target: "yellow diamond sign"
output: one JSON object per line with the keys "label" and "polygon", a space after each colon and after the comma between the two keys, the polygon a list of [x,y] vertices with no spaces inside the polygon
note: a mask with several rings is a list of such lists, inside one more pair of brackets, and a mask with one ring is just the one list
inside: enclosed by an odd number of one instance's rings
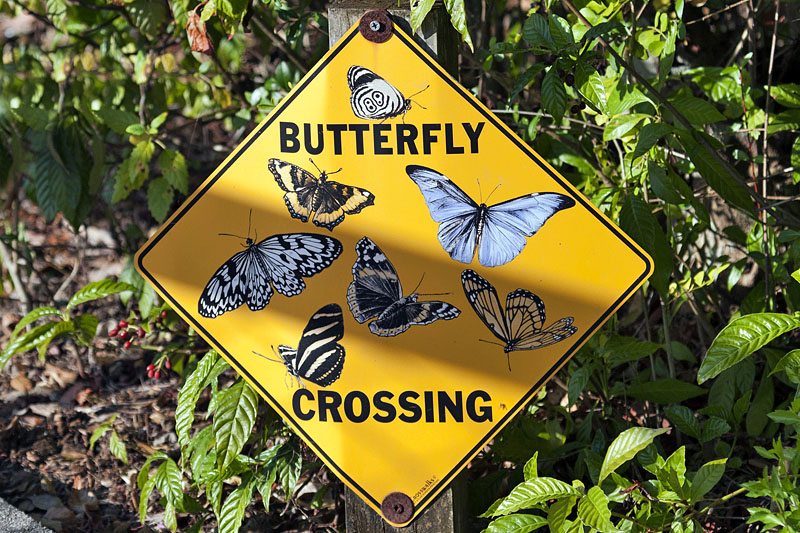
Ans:
{"label": "yellow diamond sign", "polygon": [[368,41],[354,26],[143,247],[136,258],[139,270],[168,302],[244,376],[346,483],[378,512],[387,495],[398,492],[412,501],[415,517],[643,282],[653,269],[651,259],[581,194],[443,70],[399,28],[381,44]]}

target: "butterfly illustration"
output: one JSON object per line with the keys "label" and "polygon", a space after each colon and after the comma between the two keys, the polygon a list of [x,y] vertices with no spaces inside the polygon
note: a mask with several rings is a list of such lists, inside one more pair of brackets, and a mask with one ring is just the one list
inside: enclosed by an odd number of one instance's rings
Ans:
{"label": "butterfly illustration", "polygon": [[516,289],[507,295],[505,312],[501,306],[496,290],[492,285],[473,270],[467,269],[462,272],[461,278],[465,295],[478,316],[495,336],[505,343],[504,348],[508,361],[509,370],[511,370],[509,352],[521,350],[533,350],[557,343],[573,335],[578,329],[572,325],[574,317],[561,318],[543,330],[545,319],[545,303],[532,292],[522,289]]}
{"label": "butterfly illustration", "polygon": [[360,323],[376,318],[368,327],[373,334],[386,337],[395,336],[405,331],[412,325],[427,325],[439,319],[451,320],[459,316],[460,310],[448,303],[441,301],[426,301],[418,302],[418,294],[414,293],[404,297],[397,272],[385,255],[376,244],[367,237],[363,237],[356,245],[357,259],[352,269],[354,281],[348,286],[347,301],[354,318]]}
{"label": "butterfly illustration", "polygon": [[[305,387],[302,380],[306,380],[323,387],[327,387],[336,381],[341,375],[344,366],[345,348],[338,343],[344,336],[344,326],[342,309],[338,304],[332,303],[321,308],[312,315],[302,334],[297,349],[284,345],[279,345],[276,351],[281,361],[286,367],[290,379],[296,378],[300,387]],[[258,355],[269,360],[275,360],[253,351]]]}
{"label": "butterfly illustration", "polygon": [[374,195],[368,190],[327,180],[328,176],[342,170],[329,173],[317,169],[320,173],[319,179],[299,166],[274,158],[268,160],[268,167],[278,185],[285,191],[284,200],[291,216],[307,222],[313,211],[313,224],[331,230],[344,220],[345,214],[355,214],[374,203]]}
{"label": "butterfly illustration", "polygon": [[533,193],[489,206],[484,203],[479,205],[451,180],[434,170],[423,166],[409,165],[405,171],[419,188],[425,200],[433,220],[439,224],[438,238],[445,251],[455,260],[467,264],[471,263],[477,248],[480,265],[494,267],[508,263],[521,253],[527,242],[526,237],[532,237],[557,211],[575,206],[575,201],[566,195],[551,192]]}
{"label": "butterfly illustration", "polygon": [[245,250],[238,252],[223,264],[212,276],[203,291],[198,302],[198,312],[205,318],[215,318],[226,312],[236,309],[246,302],[251,311],[262,310],[269,302],[274,289],[285,296],[299,295],[305,288],[304,277],[311,277],[331,265],[342,252],[342,245],[337,239],[323,235],[304,233],[271,235],[257,243],[248,236],[245,243]]}
{"label": "butterfly illustration", "polygon": [[[401,92],[381,77],[370,70],[364,67],[354,65],[347,71],[348,85],[351,91],[350,103],[354,114],[359,118],[369,120],[383,120],[405,114],[411,107],[411,97],[405,98]],[[416,96],[420,91],[411,96]]]}

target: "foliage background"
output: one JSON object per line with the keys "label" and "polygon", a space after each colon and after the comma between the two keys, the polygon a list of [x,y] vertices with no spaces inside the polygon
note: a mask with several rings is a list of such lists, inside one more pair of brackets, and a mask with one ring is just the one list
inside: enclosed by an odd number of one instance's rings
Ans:
{"label": "foliage background", "polygon": [[[800,210],[797,205],[800,169],[800,8],[789,1],[629,0],[468,2],[443,2],[463,40],[459,80],[519,132],[521,136],[649,252],[657,264],[653,277],[469,468],[472,526],[495,531],[602,531],[800,530],[797,441],[800,371],[797,328],[800,323]],[[175,319],[131,268],[130,257],[147,235],[223,159],[327,49],[326,4],[316,1],[172,0],[11,0],[0,5],[2,68],[0,75],[0,150],[2,298],[20,320],[4,333],[0,365],[15,366],[30,350],[93,370],[93,349],[121,355],[121,347],[95,338],[102,319],[123,315],[144,331],[135,353],[160,371],[168,364],[185,380],[176,403],[175,427],[180,453],[136,453],[139,519],[157,511],[162,527],[199,530],[212,516],[223,530],[235,531],[244,520],[266,516],[274,530],[342,527],[341,486],[214,353],[205,356],[202,340]],[[92,228],[103,227],[113,236],[109,252],[128,259],[116,278],[79,289],[87,280],[73,272],[52,276],[37,262],[47,251],[30,242],[31,212],[53,227],[68,223],[81,250]],[[119,459],[129,460],[119,419],[97,427],[90,445],[104,441]],[[411,23],[419,25],[434,1],[413,2]],[[311,499],[300,497],[298,486],[315,486]]]}

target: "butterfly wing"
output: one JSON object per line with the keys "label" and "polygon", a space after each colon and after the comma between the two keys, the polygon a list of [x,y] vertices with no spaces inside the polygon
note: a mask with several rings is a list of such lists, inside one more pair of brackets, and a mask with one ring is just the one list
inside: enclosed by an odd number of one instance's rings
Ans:
{"label": "butterfly wing", "polygon": [[314,196],[319,186],[319,180],[310,173],[300,167],[278,159],[273,158],[268,160],[268,167],[278,185],[286,192],[284,199],[291,216],[307,222],[313,208]]}
{"label": "butterfly wing", "polygon": [[268,273],[268,279],[279,293],[288,296],[294,296],[299,294],[306,288],[302,277],[311,277],[331,265],[342,252],[342,245],[337,239],[323,235],[304,233],[274,235],[259,242],[255,247]]}
{"label": "butterfly wing", "polygon": [[502,265],[511,261],[522,251],[527,242],[526,238],[535,234],[549,218],[559,211],[575,205],[575,201],[566,195],[555,193],[533,193],[491,206],[486,211],[478,252],[480,265],[491,267]]}
{"label": "butterfly wing", "polygon": [[416,165],[410,165],[406,167],[406,172],[419,188],[425,200],[433,221],[440,223],[438,237],[443,247],[453,259],[465,263],[471,262],[475,252],[476,235],[478,218],[478,206],[469,196],[447,177],[430,168]]}
{"label": "butterfly wing", "polygon": [[374,204],[374,195],[368,190],[331,181],[326,181],[319,188],[316,210],[313,220],[315,225],[331,230],[344,220],[344,214],[356,214],[366,207]]}
{"label": "butterfly wing", "polygon": [[449,320],[460,316],[460,310],[451,304],[441,301],[426,301],[422,302],[410,301],[404,305],[389,308],[374,321],[369,324],[370,332],[380,336],[395,336],[405,331],[412,325],[426,325],[440,319]]}
{"label": "butterfly wing", "polygon": [[405,99],[400,91],[376,74],[368,69],[358,66],[352,66],[348,72],[348,85],[351,91],[350,101],[352,110],[357,117],[368,120],[379,120],[396,116],[404,112],[406,108]]}
{"label": "butterfly wing", "polygon": [[508,342],[511,337],[506,323],[505,316],[495,289],[492,285],[473,270],[468,269],[463,271],[461,276],[463,288],[468,301],[478,316],[495,336],[504,342]]}
{"label": "butterfly wing", "polygon": [[259,287],[254,287],[250,279],[263,278],[264,271],[256,256],[253,252],[253,247],[249,248],[236,254],[223,264],[212,276],[203,291],[198,301],[198,311],[201,316],[208,318],[214,318],[239,307],[247,300],[251,290],[257,291],[259,300],[268,302],[272,294],[272,290],[267,282]]}
{"label": "butterfly wing", "polygon": [[363,237],[356,245],[357,259],[352,270],[354,280],[348,287],[347,298],[350,309],[355,319],[361,323],[378,316],[387,308],[397,301],[402,298],[402,290],[398,274],[385,255],[376,244],[367,237]]}
{"label": "butterfly wing", "polygon": [[344,336],[344,326],[342,310],[338,304],[328,304],[312,315],[301,337],[293,364],[297,376],[324,387],[330,385],[340,377],[344,365],[345,349],[338,343]]}
{"label": "butterfly wing", "polygon": [[510,334],[511,350],[532,350],[553,344],[561,341],[575,333],[578,329],[571,325],[573,321],[573,317],[561,318],[543,331],[542,327],[546,319],[544,302],[532,292],[522,289],[516,289],[507,295],[506,314]]}

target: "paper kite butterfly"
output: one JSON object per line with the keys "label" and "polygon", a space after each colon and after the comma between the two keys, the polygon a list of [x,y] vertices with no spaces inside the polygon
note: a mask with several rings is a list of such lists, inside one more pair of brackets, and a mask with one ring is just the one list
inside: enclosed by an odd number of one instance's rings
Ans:
{"label": "paper kite butterfly", "polygon": [[575,206],[575,201],[566,195],[552,192],[534,193],[489,206],[484,203],[479,205],[451,180],[434,170],[423,166],[409,165],[405,171],[419,188],[425,200],[433,220],[439,224],[438,238],[442,246],[452,259],[467,264],[471,263],[477,248],[480,265],[494,267],[508,263],[521,253],[527,242],[526,237],[532,237],[557,211]]}
{"label": "paper kite butterfly", "polygon": [[574,317],[561,318],[545,329],[543,327],[546,319],[544,302],[532,292],[522,289],[516,289],[507,295],[505,311],[503,310],[496,291],[492,285],[473,270],[467,269],[462,272],[461,278],[465,295],[478,316],[495,336],[505,343],[504,350],[507,356],[509,371],[511,370],[509,353],[513,351],[538,349],[562,341],[575,333],[578,329],[572,325]]}
{"label": "paper kite butterfly", "polygon": [[268,162],[268,168],[281,189],[285,191],[284,201],[292,217],[307,222],[313,212],[313,224],[331,230],[344,220],[345,214],[355,214],[374,203],[374,195],[368,190],[327,180],[330,173],[321,170],[319,178],[298,166],[272,157]]}
{"label": "paper kite butterfly", "polygon": [[397,335],[405,331],[412,325],[427,325],[439,319],[451,320],[459,316],[460,310],[448,303],[441,301],[426,301],[418,302],[418,294],[414,293],[404,297],[397,272],[385,255],[375,243],[365,236],[356,244],[357,258],[352,270],[354,279],[347,290],[347,302],[354,317],[360,324],[375,318],[369,325],[370,331],[375,335],[387,337]]}
{"label": "paper kite butterfly", "polygon": [[365,67],[353,65],[348,71],[347,78],[351,94],[350,101],[353,112],[359,118],[369,120],[383,120],[405,114],[411,107],[411,98],[405,98],[401,92],[381,77]]}
{"label": "paper kite butterfly", "polygon": [[[327,387],[336,381],[341,375],[343,369],[345,357],[345,348],[338,343],[344,336],[344,326],[342,309],[338,304],[332,303],[321,308],[312,315],[302,334],[297,349],[284,345],[279,345],[277,351],[281,362],[285,365],[290,378],[296,378],[300,387],[304,387],[303,379],[323,387]],[[274,360],[255,352],[253,352],[270,360]]]}
{"label": "paper kite butterfly", "polygon": [[332,264],[342,251],[342,245],[337,239],[323,235],[303,233],[273,235],[257,243],[247,236],[244,250],[237,253],[223,264],[213,275],[202,292],[198,302],[198,313],[205,318],[215,318],[246,303],[251,311],[257,311],[265,308],[273,294],[273,289],[287,297],[301,294],[306,286],[303,278],[313,276]]}

